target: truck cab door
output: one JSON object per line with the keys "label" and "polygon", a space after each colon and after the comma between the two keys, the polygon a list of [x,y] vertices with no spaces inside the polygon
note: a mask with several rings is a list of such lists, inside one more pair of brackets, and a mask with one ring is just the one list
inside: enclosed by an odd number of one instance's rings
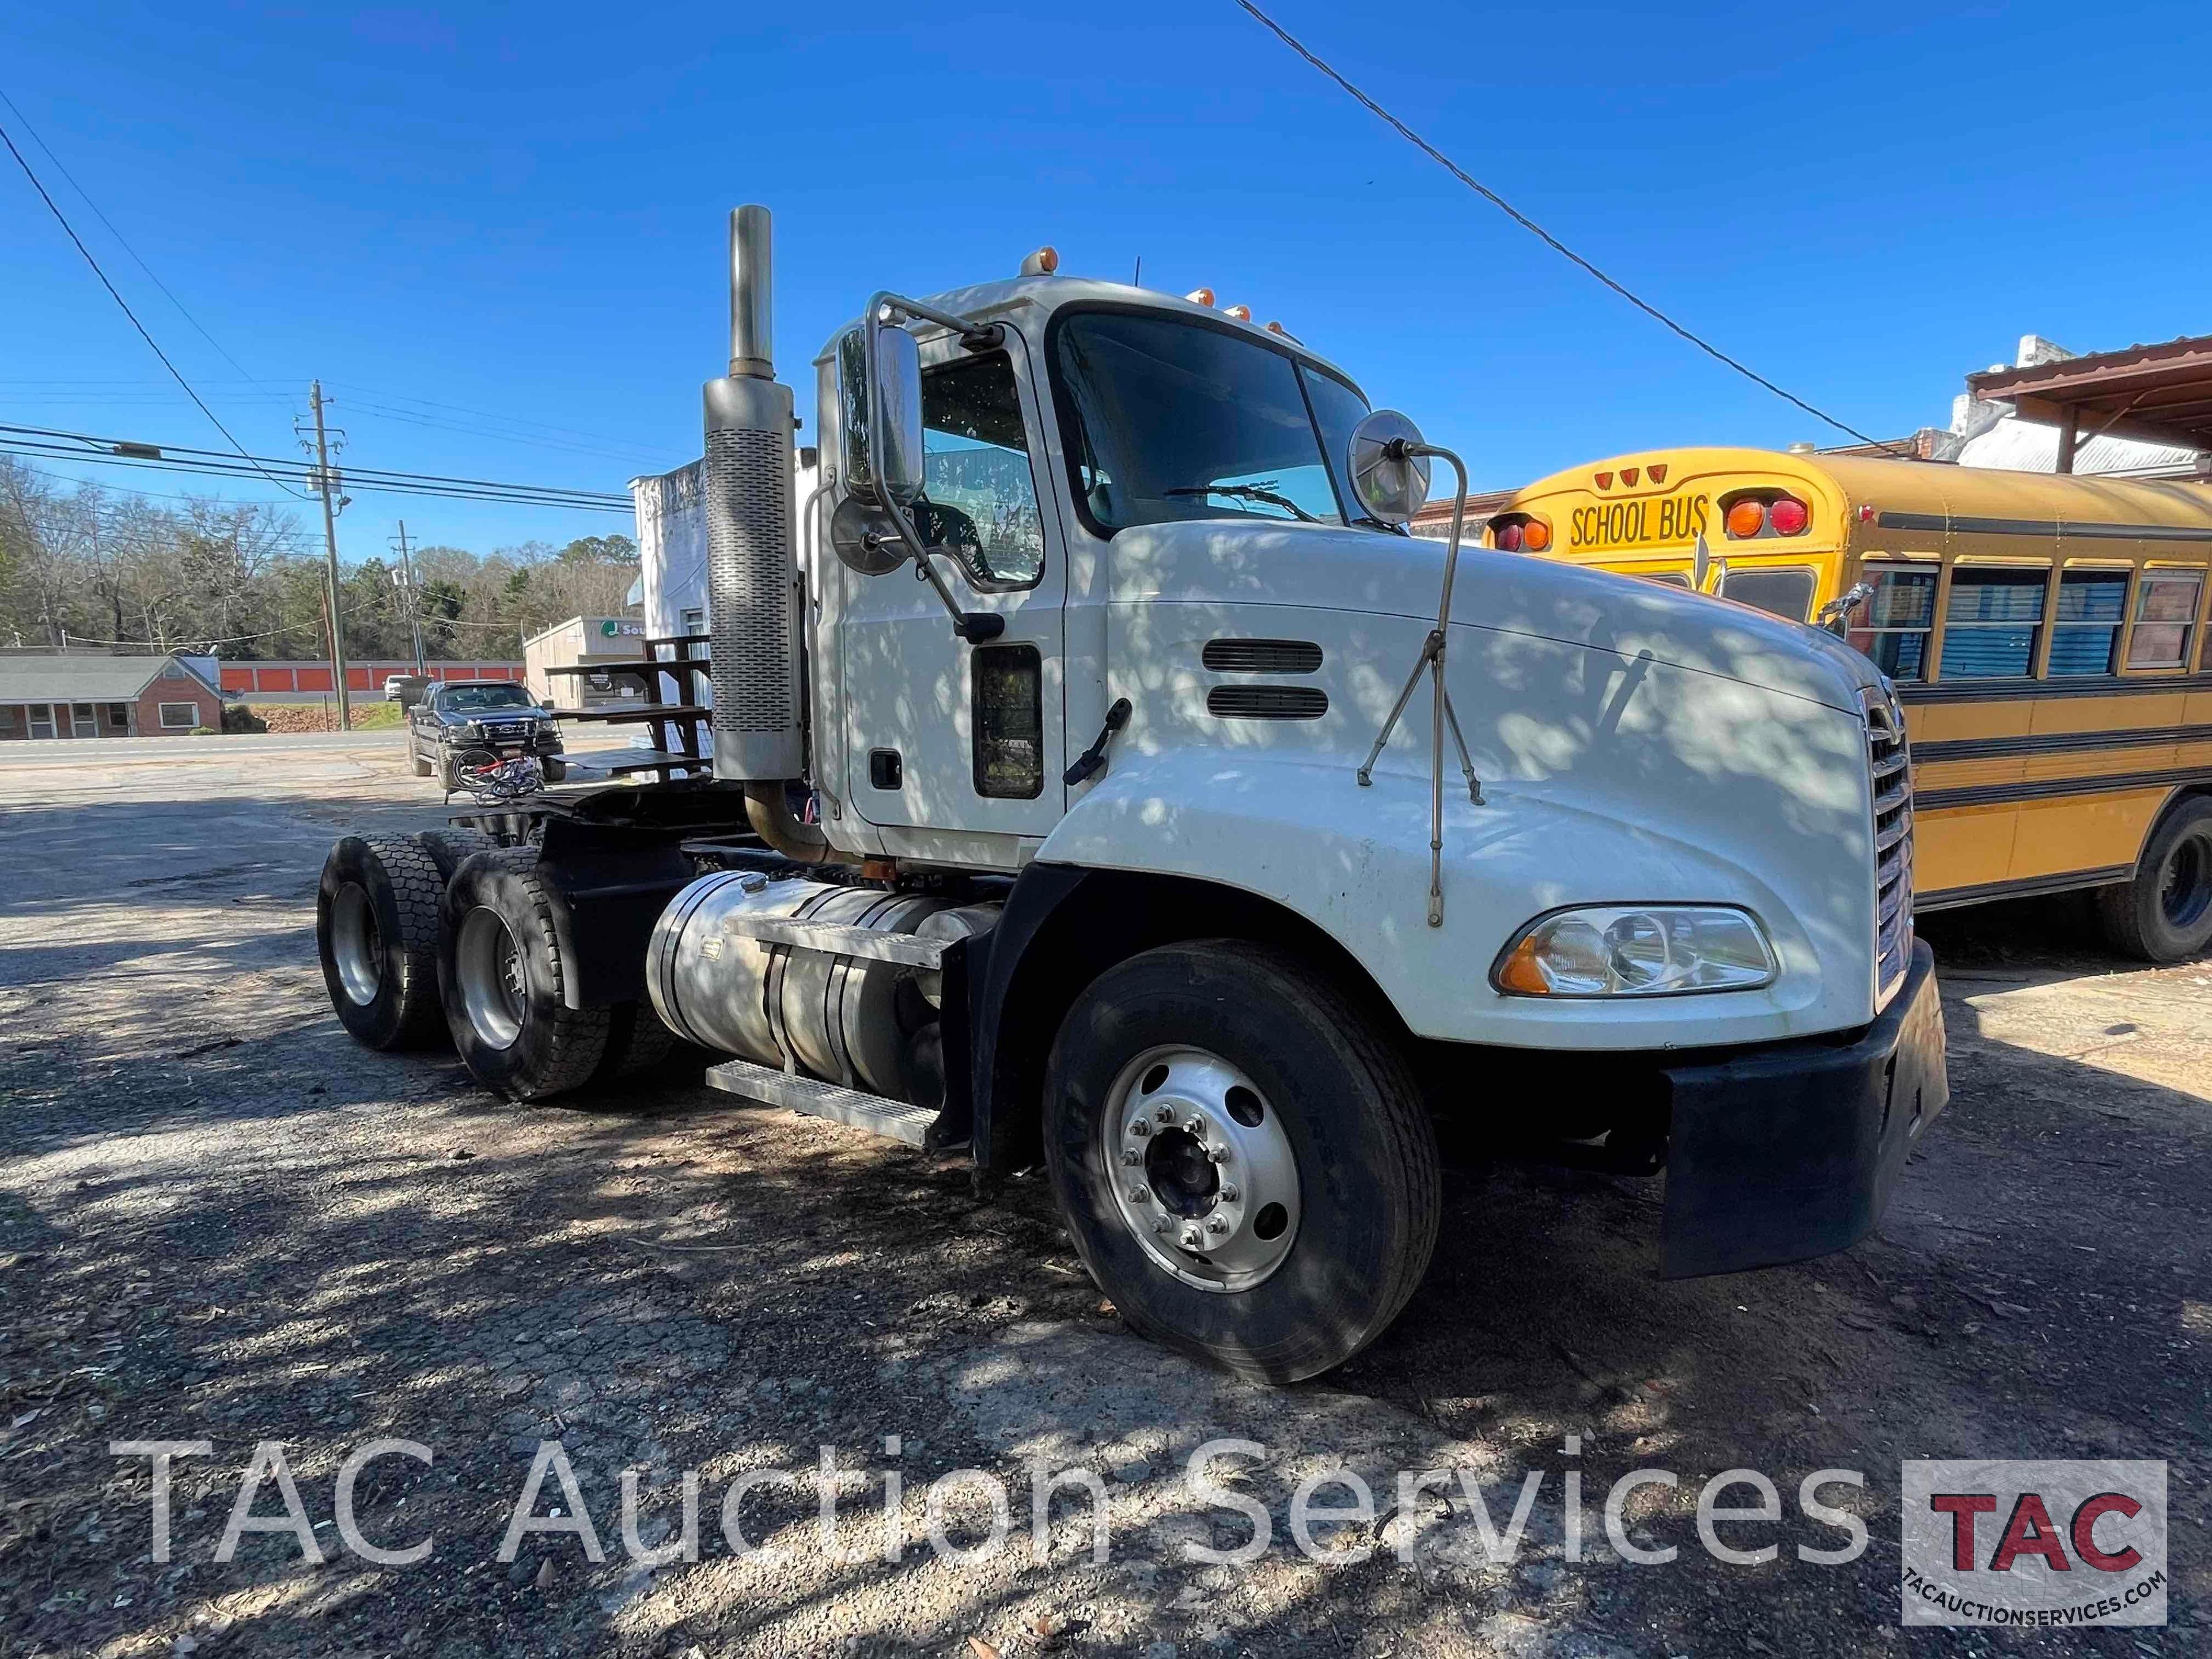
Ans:
{"label": "truck cab door", "polygon": [[[1008,329],[1003,346],[971,353],[951,337],[922,348],[925,495],[911,514],[961,609],[1001,616],[1005,631],[988,642],[972,646],[956,634],[944,605],[909,563],[878,577],[846,573],[840,649],[848,799],[867,823],[933,834],[1042,837],[1064,812],[1063,615],[1066,576],[1064,544],[1055,517],[1046,513],[1040,405],[1020,335]],[[885,845],[896,848],[911,838],[890,835]]]}

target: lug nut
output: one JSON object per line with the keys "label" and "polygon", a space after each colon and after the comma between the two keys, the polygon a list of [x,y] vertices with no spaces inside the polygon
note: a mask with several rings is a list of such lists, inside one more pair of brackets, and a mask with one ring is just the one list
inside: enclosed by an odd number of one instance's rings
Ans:
{"label": "lug nut", "polygon": [[1134,1138],[1142,1139],[1149,1136],[1152,1132],[1151,1123],[1140,1117],[1130,1126],[1130,1133]]}
{"label": "lug nut", "polygon": [[1208,1160],[1217,1164],[1225,1163],[1230,1158],[1230,1148],[1224,1144],[1211,1145],[1206,1149]]}
{"label": "lug nut", "polygon": [[1237,1202],[1241,1195],[1239,1188],[1233,1184],[1225,1184],[1219,1189],[1218,1197],[1221,1202],[1232,1204]]}
{"label": "lug nut", "polygon": [[1188,1133],[1196,1137],[1203,1137],[1208,1127],[1204,1116],[1194,1114],[1186,1123],[1185,1127]]}
{"label": "lug nut", "polygon": [[1218,1236],[1226,1233],[1229,1229],[1229,1224],[1225,1218],[1217,1214],[1210,1217],[1206,1224],[1207,1233]]}
{"label": "lug nut", "polygon": [[1161,1216],[1153,1222],[1153,1231],[1158,1234],[1164,1234],[1173,1231],[1174,1224],[1168,1217]]}
{"label": "lug nut", "polygon": [[1136,1166],[1141,1160],[1142,1155],[1139,1149],[1134,1146],[1126,1146],[1121,1152],[1121,1161],[1126,1165]]}
{"label": "lug nut", "polygon": [[1152,1197],[1149,1187],[1141,1184],[1131,1187],[1128,1192],[1129,1200],[1133,1204],[1142,1205],[1150,1202]]}
{"label": "lug nut", "polygon": [[1203,1241],[1203,1237],[1199,1228],[1193,1226],[1187,1229],[1182,1235],[1181,1242],[1186,1249],[1196,1249],[1201,1247]]}
{"label": "lug nut", "polygon": [[1163,1125],[1171,1124],[1173,1121],[1173,1110],[1171,1107],[1163,1104],[1157,1109],[1154,1115],[1158,1122]]}

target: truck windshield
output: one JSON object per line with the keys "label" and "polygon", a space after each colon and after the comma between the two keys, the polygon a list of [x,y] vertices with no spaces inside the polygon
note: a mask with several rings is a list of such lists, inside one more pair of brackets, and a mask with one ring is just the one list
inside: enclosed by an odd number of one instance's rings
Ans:
{"label": "truck windshield", "polygon": [[477,713],[532,708],[535,699],[525,687],[510,684],[457,687],[442,691],[438,697],[439,707],[454,713]]}
{"label": "truck windshield", "polygon": [[1092,526],[1106,535],[1131,526],[1202,519],[1249,518],[1341,525],[1348,520],[1336,471],[1352,426],[1367,411],[1364,399],[1348,385],[1235,332],[1157,314],[1101,310],[1066,315],[1057,329],[1052,361],[1075,488]]}

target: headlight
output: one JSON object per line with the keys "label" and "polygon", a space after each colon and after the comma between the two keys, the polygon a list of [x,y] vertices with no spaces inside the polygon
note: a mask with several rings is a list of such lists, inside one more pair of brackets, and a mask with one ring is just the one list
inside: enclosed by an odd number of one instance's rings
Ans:
{"label": "headlight", "polygon": [[463,724],[459,729],[457,735],[463,740],[471,742],[482,742],[485,737],[485,732],[481,721],[471,720]]}
{"label": "headlight", "polygon": [[1778,965],[1767,938],[1750,914],[1732,907],[1652,905],[1588,907],[1553,913],[1525,927],[1499,957],[1491,975],[1497,989],[1508,994],[1564,997],[1666,994],[1751,989],[1771,982]]}

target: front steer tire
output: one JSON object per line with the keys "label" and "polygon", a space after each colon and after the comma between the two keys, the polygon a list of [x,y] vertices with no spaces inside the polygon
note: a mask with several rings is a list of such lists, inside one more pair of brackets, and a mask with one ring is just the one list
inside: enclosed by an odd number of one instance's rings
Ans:
{"label": "front steer tire", "polygon": [[[1109,969],[1079,996],[1062,1024],[1048,1064],[1043,1131],[1048,1172],[1079,1254],[1103,1292],[1139,1333],[1252,1379],[1282,1384],[1316,1376],[1351,1358],[1392,1323],[1423,1278],[1437,1239],[1442,1197],[1435,1137],[1415,1076],[1367,1010],[1336,981],[1284,951],[1233,940],[1206,940],[1153,949]],[[1278,1122],[1294,1156],[1297,1218],[1290,1252],[1248,1289],[1203,1288],[1163,1267],[1127,1218],[1118,1191],[1151,1170],[1124,1169],[1105,1130],[1116,1091],[1167,1070],[1136,1071],[1155,1051],[1199,1052],[1247,1079]]]}
{"label": "front steer tire", "polygon": [[317,944],[326,988],[339,1021],[355,1039],[372,1049],[390,1050],[435,1046],[446,1030],[438,985],[441,870],[413,836],[344,836],[333,847],[322,872],[317,903]]}
{"label": "front steer tire", "polygon": [[537,848],[525,847],[480,851],[459,864],[447,888],[438,978],[447,1024],[465,1065],[479,1084],[511,1100],[539,1100],[574,1090],[592,1080],[607,1058],[615,1010],[567,1007],[562,993],[574,965],[563,960],[553,918],[557,899],[538,876]]}

